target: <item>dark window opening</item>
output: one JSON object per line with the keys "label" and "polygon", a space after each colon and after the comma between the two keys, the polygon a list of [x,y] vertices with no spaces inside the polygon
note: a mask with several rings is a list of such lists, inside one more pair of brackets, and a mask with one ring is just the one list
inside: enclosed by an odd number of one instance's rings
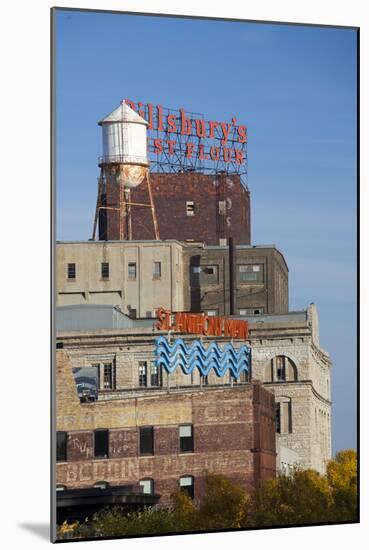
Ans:
{"label": "dark window opening", "polygon": [[151,386],[162,386],[162,368],[161,366],[159,367],[155,362],[151,362]]}
{"label": "dark window opening", "polygon": [[63,342],[57,342],[56,345],[56,349],[63,349]]}
{"label": "dark window opening", "polygon": [[76,277],[76,264],[74,263],[68,263],[67,272],[68,279],[75,279]]}
{"label": "dark window opening", "polygon": [[193,426],[191,425],[186,425],[184,426],[180,426],[179,428],[180,450],[181,453],[189,452],[193,452]]}
{"label": "dark window opening", "polygon": [[275,415],[276,429],[276,433],[281,433],[281,426],[280,407],[280,403],[276,403],[275,408]]}
{"label": "dark window opening", "polygon": [[109,458],[109,430],[96,430],[94,433],[94,458]]}
{"label": "dark window opening", "polygon": [[142,387],[146,387],[147,385],[147,362],[145,361],[139,361],[139,366],[138,370],[139,374],[139,386]]}
{"label": "dark window opening", "polygon": [[58,431],[57,433],[56,452],[56,459],[58,462],[60,461],[64,462],[67,461],[67,432]]}
{"label": "dark window opening", "polygon": [[109,263],[105,262],[104,262],[102,263],[101,264],[101,277],[107,279],[109,278]]}
{"label": "dark window opening", "polygon": [[282,381],[286,380],[286,357],[284,356],[277,356],[276,359],[276,366],[277,380]]}
{"label": "dark window opening", "polygon": [[154,453],[154,440],[153,427],[143,427],[141,428],[140,429],[140,455],[153,455]]}

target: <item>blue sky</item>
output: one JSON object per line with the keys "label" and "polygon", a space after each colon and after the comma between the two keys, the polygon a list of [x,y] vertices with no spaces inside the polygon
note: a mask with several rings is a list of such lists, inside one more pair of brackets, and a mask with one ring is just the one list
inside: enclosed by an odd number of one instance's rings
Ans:
{"label": "blue sky", "polygon": [[96,122],[110,112],[125,98],[203,113],[207,120],[230,120],[232,116],[248,127],[248,183],[251,193],[252,244],[276,244],[284,254],[290,269],[290,309],[305,309],[310,302],[316,302],[320,318],[321,345],[330,352],[333,362],[332,382],[333,404],[333,451],[356,446],[356,36],[354,30],[281,25],[274,25],[66,11],[58,11],[56,33],[56,135],[57,157],[57,236],[59,240],[91,238],[98,175],[97,158],[101,153],[101,131]]}

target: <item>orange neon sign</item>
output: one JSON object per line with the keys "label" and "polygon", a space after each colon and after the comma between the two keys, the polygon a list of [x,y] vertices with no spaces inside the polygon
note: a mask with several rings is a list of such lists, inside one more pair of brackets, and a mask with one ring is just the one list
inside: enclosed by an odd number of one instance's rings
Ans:
{"label": "orange neon sign", "polygon": [[156,329],[166,331],[172,330],[178,332],[208,336],[223,336],[247,340],[248,338],[248,322],[243,320],[231,319],[224,317],[209,316],[202,313],[191,313],[179,312],[172,314],[170,311],[160,307],[157,311],[157,318]]}

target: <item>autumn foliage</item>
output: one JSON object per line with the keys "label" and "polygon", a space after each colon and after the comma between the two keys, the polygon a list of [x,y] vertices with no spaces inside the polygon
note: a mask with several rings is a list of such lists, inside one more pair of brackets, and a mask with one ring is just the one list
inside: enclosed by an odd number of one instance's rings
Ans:
{"label": "autumn foliage", "polygon": [[94,515],[93,519],[84,523],[64,524],[59,527],[59,538],[76,538],[142,535],[234,529],[244,529],[257,527],[320,524],[357,521],[357,456],[355,450],[346,450],[338,453],[335,459],[330,461],[327,466],[327,472],[324,477],[314,470],[297,470],[290,476],[282,475],[264,482],[261,486],[249,494],[239,485],[220,475],[207,474],[205,492],[201,504],[196,504],[185,492],[179,492],[172,496],[172,506],[168,508],[147,508],[141,511],[127,514],[118,508],[104,510]]}

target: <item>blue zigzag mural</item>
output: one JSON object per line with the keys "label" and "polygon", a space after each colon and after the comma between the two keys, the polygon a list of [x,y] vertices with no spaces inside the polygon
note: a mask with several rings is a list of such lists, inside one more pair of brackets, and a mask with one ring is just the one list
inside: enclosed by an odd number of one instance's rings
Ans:
{"label": "blue zigzag mural", "polygon": [[155,340],[155,351],[156,363],[158,367],[163,366],[168,373],[173,373],[179,366],[185,374],[191,374],[196,367],[202,375],[206,376],[212,368],[218,377],[223,377],[228,370],[234,378],[239,378],[241,373],[245,370],[249,375],[251,363],[251,349],[244,345],[237,351],[231,344],[226,344],[223,350],[213,341],[206,349],[200,340],[194,341],[192,345],[187,346],[182,339],[178,339],[171,345],[163,335]]}

